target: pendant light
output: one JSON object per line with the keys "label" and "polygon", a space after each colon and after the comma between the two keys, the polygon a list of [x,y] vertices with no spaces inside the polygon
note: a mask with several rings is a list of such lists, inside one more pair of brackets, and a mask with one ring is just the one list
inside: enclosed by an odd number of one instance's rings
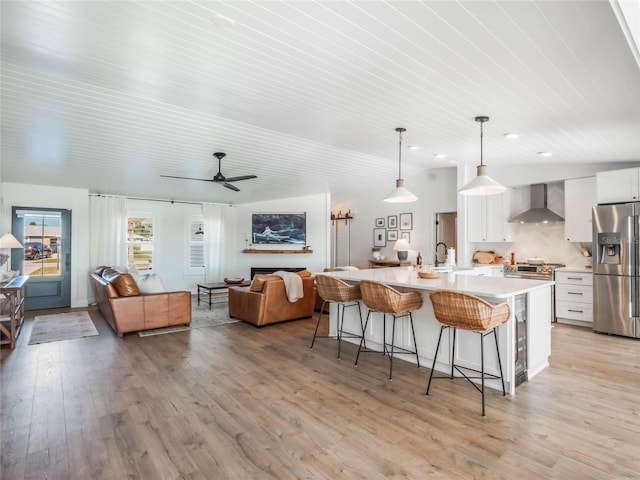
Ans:
{"label": "pendant light", "polygon": [[384,200],[385,202],[394,203],[407,203],[416,201],[417,197],[409,191],[403,186],[404,181],[401,175],[401,163],[402,141],[402,134],[407,129],[400,127],[395,129],[399,134],[399,173],[398,178],[396,181],[396,187]]}
{"label": "pendant light", "polygon": [[502,193],[506,191],[506,187],[490,178],[486,173],[486,167],[483,162],[483,123],[489,121],[489,117],[485,116],[479,116],[475,117],[475,121],[480,123],[480,151],[481,164],[477,166],[477,176],[461,189],[459,191],[460,194],[465,195],[490,195]]}

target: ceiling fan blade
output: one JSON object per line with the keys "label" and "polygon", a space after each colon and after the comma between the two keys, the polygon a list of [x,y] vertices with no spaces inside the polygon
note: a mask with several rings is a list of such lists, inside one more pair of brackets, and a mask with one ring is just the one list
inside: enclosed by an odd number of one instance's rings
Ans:
{"label": "ceiling fan blade", "polygon": [[232,182],[250,179],[254,179],[258,177],[255,175],[244,175],[246,176],[241,176],[235,177],[225,178],[225,181],[228,182]]}
{"label": "ceiling fan blade", "polygon": [[233,185],[228,183],[224,183],[223,186],[237,192],[241,191],[240,190],[239,188]]}
{"label": "ceiling fan blade", "polygon": [[168,178],[174,178],[181,179],[194,180],[210,182],[212,182],[215,180],[209,179],[205,179],[188,177],[174,176],[164,175],[160,175],[161,177]]}

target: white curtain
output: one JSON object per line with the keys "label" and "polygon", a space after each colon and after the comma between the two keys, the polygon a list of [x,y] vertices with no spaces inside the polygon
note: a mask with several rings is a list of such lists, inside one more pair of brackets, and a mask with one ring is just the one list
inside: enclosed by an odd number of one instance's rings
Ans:
{"label": "white curtain", "polygon": [[112,265],[127,266],[126,241],[127,203],[125,198],[90,196],[90,265],[92,269],[102,265]]}
{"label": "white curtain", "polygon": [[222,217],[222,206],[218,205],[202,204],[202,211],[204,222],[204,248],[205,270],[204,274],[205,282],[218,282],[223,280],[222,273],[224,271],[223,258],[223,241],[224,235]]}

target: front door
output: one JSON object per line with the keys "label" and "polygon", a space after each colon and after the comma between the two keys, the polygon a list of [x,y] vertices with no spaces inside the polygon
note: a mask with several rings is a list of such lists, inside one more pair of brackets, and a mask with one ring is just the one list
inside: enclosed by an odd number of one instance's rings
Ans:
{"label": "front door", "polygon": [[30,310],[66,307],[70,307],[71,277],[71,214],[69,210],[42,208],[12,207],[12,233],[24,246],[24,250],[12,249],[11,270],[19,270],[24,275],[30,276],[25,288],[25,309]]}

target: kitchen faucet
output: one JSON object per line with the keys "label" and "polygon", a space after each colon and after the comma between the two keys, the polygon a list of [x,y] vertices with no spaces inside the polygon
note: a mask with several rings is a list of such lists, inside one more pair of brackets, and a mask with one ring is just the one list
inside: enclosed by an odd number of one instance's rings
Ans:
{"label": "kitchen faucet", "polygon": [[435,247],[435,266],[437,267],[440,263],[438,260],[438,248],[441,244],[442,245],[445,247],[445,255],[447,251],[447,245],[443,242],[438,242]]}

